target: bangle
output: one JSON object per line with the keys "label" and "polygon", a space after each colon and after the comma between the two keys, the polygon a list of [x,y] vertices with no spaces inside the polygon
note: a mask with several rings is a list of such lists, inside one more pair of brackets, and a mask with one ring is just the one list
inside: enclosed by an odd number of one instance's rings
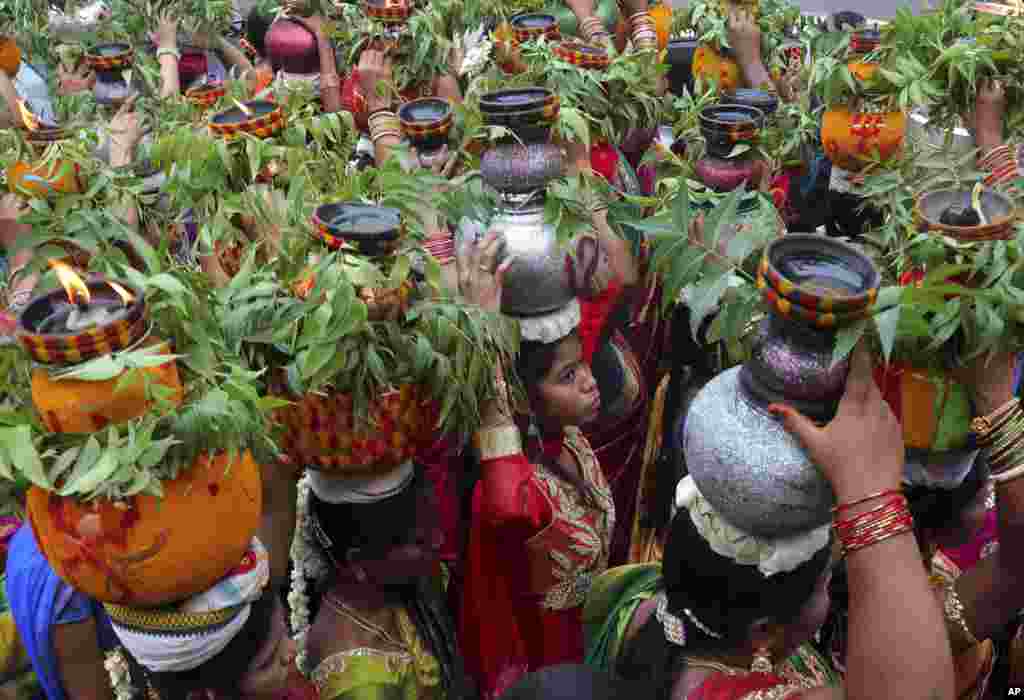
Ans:
{"label": "bangle", "polygon": [[1024,462],[1014,467],[990,474],[989,481],[996,485],[1005,484],[1016,480],[1024,475]]}
{"label": "bangle", "polygon": [[[841,545],[844,556],[864,548],[881,542],[912,530],[913,526],[913,519],[908,507],[906,499],[901,493],[882,504],[851,518],[836,518],[833,523],[833,529]],[[864,500],[879,496],[875,493]]]}
{"label": "bangle", "polygon": [[515,425],[509,424],[478,431],[474,437],[474,444],[480,456],[481,461],[488,461],[523,453],[518,429]]}
{"label": "bangle", "polygon": [[967,641],[974,645],[978,643],[978,641],[970,629],[963,615],[965,608],[955,589],[955,585],[951,583],[946,585],[946,594],[943,607],[946,620],[952,623],[965,633]]}
{"label": "bangle", "polygon": [[173,56],[176,60],[180,61],[181,56],[180,52],[175,48],[159,48],[156,53],[156,56],[158,60],[164,56]]}
{"label": "bangle", "polygon": [[971,422],[971,428],[978,436],[979,440],[986,438],[1004,424],[1013,413],[1015,409],[1020,409],[1020,403],[1018,398],[1014,397],[998,408],[986,415],[974,418]]}
{"label": "bangle", "polygon": [[878,498],[882,498],[886,496],[901,494],[901,489],[889,489],[876,492],[854,501],[841,503],[831,509],[834,515],[835,514]]}

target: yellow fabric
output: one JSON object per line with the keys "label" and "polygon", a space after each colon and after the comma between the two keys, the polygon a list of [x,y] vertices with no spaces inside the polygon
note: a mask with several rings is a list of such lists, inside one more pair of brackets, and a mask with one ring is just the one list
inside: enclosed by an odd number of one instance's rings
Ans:
{"label": "yellow fabric", "polygon": [[19,669],[27,667],[30,662],[20,641],[12,614],[5,611],[0,617],[0,675],[12,673]]}
{"label": "yellow fabric", "polygon": [[657,486],[656,461],[660,452],[664,435],[662,437],[663,417],[670,376],[665,376],[655,394],[651,409],[644,449],[637,501],[631,533],[629,563],[642,564],[661,561],[663,553],[663,544],[660,540],[657,531],[643,526],[643,521]]}
{"label": "yellow fabric", "polygon": [[443,700],[440,678],[440,668],[435,658],[426,650],[406,610],[395,611],[404,651],[392,652],[368,648],[357,649],[335,654],[322,661],[312,673],[312,679],[318,690],[320,700]]}

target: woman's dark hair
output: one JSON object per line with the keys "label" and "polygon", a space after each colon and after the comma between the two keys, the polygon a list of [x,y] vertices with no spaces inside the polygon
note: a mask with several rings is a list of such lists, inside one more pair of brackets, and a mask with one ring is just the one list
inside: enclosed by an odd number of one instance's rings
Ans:
{"label": "woman's dark hair", "polygon": [[[676,677],[685,667],[684,654],[709,654],[736,648],[746,640],[751,624],[762,618],[770,618],[781,624],[789,624],[798,618],[803,607],[810,599],[831,558],[831,547],[825,547],[795,570],[766,577],[754,565],[744,565],[715,553],[694,526],[689,513],[683,510],[673,518],[662,565],[664,585],[668,595],[669,611],[683,620],[686,631],[686,649],[671,644],[665,640],[662,625],[653,614],[625,649],[618,666],[619,673],[625,678],[654,679],[657,699],[669,700]],[[702,624],[723,638],[716,639],[702,631],[685,616],[684,609],[691,609]]]}
{"label": "woman's dark hair", "polygon": [[956,489],[944,489],[921,486],[912,486],[905,489],[909,507],[914,519],[915,529],[919,531],[934,531],[960,527],[963,512],[976,498],[986,482],[986,476],[981,465],[976,461],[962,483]]}
{"label": "woman's dark hair", "polygon": [[[525,387],[530,399],[534,400],[533,391],[543,380],[554,365],[560,344],[578,336],[574,331],[557,342],[546,343],[535,341],[521,341],[515,365],[516,375]],[[542,464],[553,472],[560,478],[571,485],[593,506],[593,496],[591,488],[586,482],[581,474],[571,472],[563,467],[559,461],[545,458],[542,453],[541,439],[530,435],[529,424],[529,416],[518,415],[517,425],[524,440],[524,449],[529,462]]]}
{"label": "woman's dark hair", "polygon": [[649,684],[617,678],[606,672],[583,665],[564,664],[544,668],[525,676],[501,696],[501,700],[637,700],[652,696]]}
{"label": "woman's dark hair", "polygon": [[259,57],[266,57],[265,42],[265,37],[273,22],[273,18],[262,13],[259,7],[253,7],[246,19],[245,37],[256,51]]}
{"label": "woman's dark hair", "polygon": [[250,665],[271,632],[276,600],[276,592],[268,586],[259,600],[252,604],[249,616],[242,628],[221,652],[195,670],[180,672],[163,672],[155,673],[144,669],[130,654],[125,653],[135,688],[145,688],[147,682],[157,693],[161,700],[182,700],[188,698],[191,693],[209,690],[215,691],[218,698],[231,699],[240,698],[239,685]]}

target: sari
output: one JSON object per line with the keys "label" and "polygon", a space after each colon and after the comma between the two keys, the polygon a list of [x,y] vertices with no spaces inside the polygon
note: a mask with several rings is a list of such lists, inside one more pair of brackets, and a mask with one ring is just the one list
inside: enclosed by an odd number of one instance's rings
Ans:
{"label": "sari", "polygon": [[103,651],[117,647],[117,641],[108,618],[99,603],[74,590],[58,577],[41,552],[30,526],[23,525],[11,540],[5,589],[11,613],[25,650],[45,694],[49,700],[63,700],[67,698],[59,673],[53,641],[54,625],[80,623],[92,617],[96,619],[98,631],[97,643]]}

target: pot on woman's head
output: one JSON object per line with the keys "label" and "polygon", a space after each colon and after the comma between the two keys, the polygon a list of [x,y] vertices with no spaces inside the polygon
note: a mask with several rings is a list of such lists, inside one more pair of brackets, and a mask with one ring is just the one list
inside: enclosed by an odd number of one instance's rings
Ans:
{"label": "pot on woman's head", "polygon": [[307,75],[319,72],[320,64],[317,37],[305,27],[297,22],[282,18],[272,25],[265,38],[265,45],[267,54],[275,71],[282,70],[289,74]]}

